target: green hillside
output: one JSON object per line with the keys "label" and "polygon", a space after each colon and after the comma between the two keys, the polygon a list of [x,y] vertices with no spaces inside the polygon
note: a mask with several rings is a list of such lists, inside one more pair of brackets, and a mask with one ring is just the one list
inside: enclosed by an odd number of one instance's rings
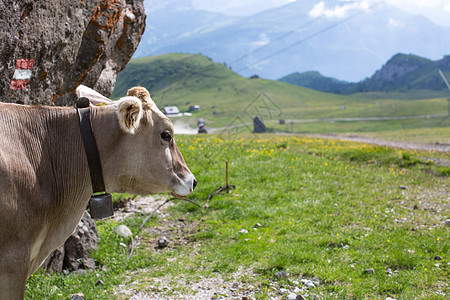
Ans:
{"label": "green hillside", "polygon": [[[419,115],[444,113],[447,109],[447,100],[442,98],[423,100],[415,100],[375,99],[358,96],[340,95],[325,93],[276,81],[261,79],[247,79],[235,73],[223,64],[215,63],[203,55],[180,54],[167,54],[159,56],[142,58],[132,60],[118,76],[113,98],[117,98],[126,94],[126,90],[133,86],[140,85],[149,89],[153,99],[160,108],[167,105],[177,105],[181,111],[187,111],[190,105],[200,105],[201,109],[192,118],[185,120],[193,125],[198,117],[206,118],[208,127],[223,127],[228,125],[238,116],[243,123],[251,122],[256,114],[265,120],[292,119],[299,120],[310,119]],[[447,126],[444,121],[440,126]],[[429,124],[432,128],[436,124]]]}
{"label": "green hillside", "polygon": [[348,86],[350,83],[333,78],[324,76],[316,71],[309,71],[301,73],[296,72],[283,77],[279,79],[279,81],[291,84],[308,88],[320,91],[332,93],[340,91]]}

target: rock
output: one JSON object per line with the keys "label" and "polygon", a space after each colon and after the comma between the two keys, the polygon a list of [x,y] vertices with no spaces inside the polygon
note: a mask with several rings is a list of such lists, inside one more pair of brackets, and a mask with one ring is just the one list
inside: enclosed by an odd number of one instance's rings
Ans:
{"label": "rock", "polygon": [[407,189],[407,187],[402,185],[401,186],[400,184],[399,189]]}
{"label": "rock", "polygon": [[280,288],[280,292],[281,294],[285,294],[289,293],[289,290],[284,288]]}
{"label": "rock", "polygon": [[320,284],[320,280],[318,278],[314,277],[310,280],[316,285],[314,286],[319,286]]}
{"label": "rock", "polygon": [[87,273],[87,271],[83,269],[78,269],[74,271],[73,272],[74,275],[79,275],[79,276],[83,275]]}
{"label": "rock", "polygon": [[308,289],[311,288],[315,287],[315,283],[311,280],[307,279],[301,279],[301,281],[304,285],[304,286],[308,288]]}
{"label": "rock", "polygon": [[44,270],[51,272],[56,272],[61,273],[64,269],[75,270],[83,267],[91,269],[91,267],[95,268],[95,261],[87,256],[97,248],[98,240],[98,235],[95,223],[87,212],[85,212],[77,227],[74,232],[63,245],[51,253],[44,262],[42,266]]}
{"label": "rock", "polygon": [[375,270],[372,268],[370,268],[366,270],[365,269],[364,274],[371,274],[375,273]]}
{"label": "rock", "polygon": [[305,300],[306,298],[300,294],[291,293],[284,299],[289,300]]}
{"label": "rock", "polygon": [[83,296],[79,294],[74,294],[76,295],[72,295],[71,300],[85,300]]}
{"label": "rock", "polygon": [[441,256],[437,255],[436,255],[434,259],[437,260],[442,260]]}
{"label": "rock", "polygon": [[445,220],[445,224],[446,226],[450,226],[450,219],[446,219],[448,220]]}
{"label": "rock", "polygon": [[[32,104],[73,105],[76,99],[74,92],[78,85],[83,84],[90,87],[107,96],[113,91],[117,72],[123,69],[132,56],[137,47],[145,27],[145,16],[143,0],[130,1],[124,0],[64,1],[56,0],[36,1],[22,0],[6,0],[0,2],[0,32],[0,99],[5,102]],[[23,69],[28,71],[15,72],[15,69]]]}
{"label": "rock", "polygon": [[256,223],[254,227],[255,228],[259,228],[263,226],[259,223]]}
{"label": "rock", "polygon": [[124,238],[127,238],[133,235],[131,231],[128,227],[124,225],[120,225],[113,231],[117,234]]}
{"label": "rock", "polygon": [[169,242],[169,240],[164,236],[163,236],[159,238],[158,241],[158,247],[160,248],[164,248],[168,246]]}
{"label": "rock", "polygon": [[245,229],[241,229],[240,231],[239,229],[239,233],[245,234],[249,233],[249,231]]}
{"label": "rock", "polygon": [[287,278],[288,274],[284,271],[279,271],[275,273],[274,272],[274,277],[278,279],[280,279]]}
{"label": "rock", "polygon": [[90,258],[86,258],[84,259],[83,260],[83,268],[86,269],[95,269],[96,266],[95,263],[94,259]]}
{"label": "rock", "polygon": [[290,293],[290,295],[289,293],[285,299],[288,300],[295,300],[297,299],[297,295],[294,293]]}
{"label": "rock", "polygon": [[389,267],[386,271],[387,274],[392,274],[392,271]]}
{"label": "rock", "polygon": [[90,258],[87,256],[97,248],[98,241],[98,237],[97,230],[95,224],[93,220],[87,212],[85,212],[77,227],[75,231],[66,241],[64,246],[65,250],[64,263],[63,268],[71,270],[76,270],[84,266],[80,263]]}
{"label": "rock", "polygon": [[61,245],[61,246],[52,252],[46,259],[43,263],[42,266],[43,269],[51,273],[55,272],[60,273],[62,272],[63,268],[64,255],[65,255],[64,245]]}
{"label": "rock", "polygon": [[97,286],[104,285],[104,282],[102,280],[98,279],[96,282],[96,284]]}

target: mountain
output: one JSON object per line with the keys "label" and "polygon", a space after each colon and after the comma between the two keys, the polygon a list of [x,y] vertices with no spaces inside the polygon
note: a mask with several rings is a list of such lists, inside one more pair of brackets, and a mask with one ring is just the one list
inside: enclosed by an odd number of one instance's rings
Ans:
{"label": "mountain", "polygon": [[355,82],[368,77],[381,65],[396,53],[415,53],[421,56],[437,59],[448,53],[450,42],[450,28],[436,25],[424,17],[410,14],[380,1],[369,5],[367,1],[350,1],[326,0],[318,2],[314,0],[302,0],[246,17],[232,17],[194,9],[190,6],[182,8],[172,5],[154,10],[150,7],[147,29],[134,58],[175,52],[203,54],[218,62],[224,62],[240,74],[247,77],[256,74],[264,78],[276,79],[290,73],[316,70],[327,76]]}
{"label": "mountain", "polygon": [[447,90],[446,86],[439,74],[437,70],[441,69],[447,77],[450,77],[450,55],[445,56],[440,60],[434,61],[414,55],[397,54],[390,59],[386,64],[371,77],[355,85],[353,90],[357,92],[380,91],[394,91],[423,90]]}
{"label": "mountain", "polygon": [[334,93],[343,89],[350,84],[345,81],[341,81],[337,79],[323,76],[323,75],[316,71],[308,71],[301,73],[295,72],[279,79],[279,81],[316,90],[325,92]]}
{"label": "mountain", "polygon": [[423,90],[446,91],[448,90],[437,70],[441,69],[448,78],[450,78],[450,55],[445,56],[440,60],[435,61],[415,55],[409,54],[396,54],[385,64],[369,78],[356,83],[343,82],[333,78],[324,77],[320,73],[316,72],[293,73],[284,77],[279,80],[284,82],[317,90],[326,92],[343,94],[367,92],[404,92],[414,90]]}

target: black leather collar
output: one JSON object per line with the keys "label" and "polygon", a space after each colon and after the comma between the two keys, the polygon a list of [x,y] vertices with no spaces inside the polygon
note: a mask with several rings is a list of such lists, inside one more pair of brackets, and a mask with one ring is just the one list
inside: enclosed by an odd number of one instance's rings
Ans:
{"label": "black leather collar", "polygon": [[92,193],[105,192],[105,187],[102,170],[100,158],[96,141],[92,130],[90,118],[90,111],[89,100],[84,97],[78,99],[77,104],[77,112],[79,116],[80,122],[80,126],[84,147],[88,162],[90,173],[93,191]]}
{"label": "black leather collar", "polygon": [[77,111],[79,118],[82,137],[89,168],[93,192],[94,193],[103,193],[100,195],[95,195],[91,196],[90,203],[91,216],[95,219],[99,219],[109,217],[113,215],[112,202],[112,198],[110,194],[106,193],[100,157],[96,141],[92,129],[90,118],[90,108],[89,99],[82,97],[77,100]]}

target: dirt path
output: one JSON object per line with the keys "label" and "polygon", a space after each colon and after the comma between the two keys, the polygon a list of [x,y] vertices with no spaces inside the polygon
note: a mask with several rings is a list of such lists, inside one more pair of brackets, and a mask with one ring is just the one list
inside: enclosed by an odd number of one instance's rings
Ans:
{"label": "dirt path", "polygon": [[431,151],[446,152],[450,153],[450,144],[438,144],[440,143],[432,144],[423,144],[402,142],[398,142],[382,140],[378,139],[355,135],[322,134],[305,134],[305,136],[334,139],[350,141],[372,144],[389,147],[396,148],[410,149],[419,150]]}

